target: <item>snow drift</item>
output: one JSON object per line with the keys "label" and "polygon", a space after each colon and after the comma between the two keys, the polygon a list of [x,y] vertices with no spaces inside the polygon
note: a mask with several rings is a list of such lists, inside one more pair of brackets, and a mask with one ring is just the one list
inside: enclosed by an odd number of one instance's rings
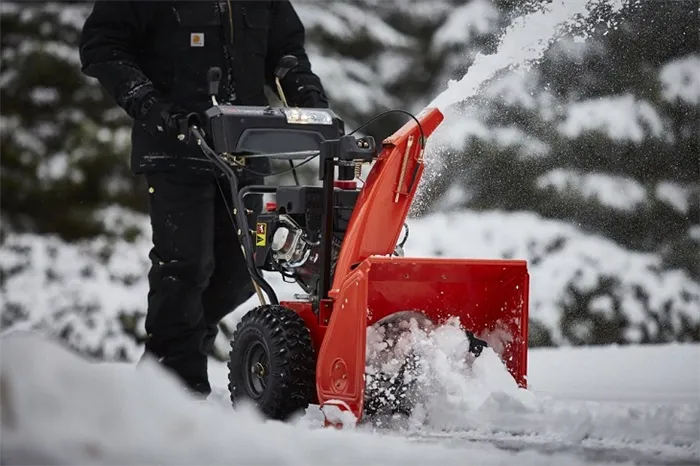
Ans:
{"label": "snow drift", "polygon": [[[232,410],[226,402],[198,403],[183,393],[170,376],[148,363],[136,369],[128,364],[91,363],[45,337],[34,333],[14,332],[2,338],[1,382],[2,464],[242,464],[314,465],[319,464],[448,465],[485,464],[589,464],[585,458],[593,455],[597,463],[629,461],[696,464],[700,459],[700,404],[697,398],[700,381],[696,369],[700,348],[696,345],[578,349],[533,352],[531,360],[533,392],[514,393],[511,380],[499,379],[498,364],[488,357],[467,378],[448,368],[438,378],[443,384],[472,391],[452,390],[452,398],[434,397],[444,410],[432,412],[432,420],[391,432],[361,425],[356,431],[321,429],[319,415],[312,410],[290,424],[263,421],[247,409]],[[447,328],[433,354],[446,356],[456,340]],[[225,369],[214,365],[212,377],[216,390],[225,392]],[[624,402],[629,382],[638,383],[637,395],[644,391],[647,397]],[[555,395],[580,388],[573,396],[603,400],[579,402]],[[665,401],[667,390],[673,391],[671,402]],[[441,365],[433,366],[439,374]]]}
{"label": "snow drift", "polygon": [[[136,370],[130,365],[90,363],[47,339],[34,334],[14,333],[4,337],[2,352],[2,464],[87,464],[276,464],[280,465],[319,464],[424,464],[428,460],[433,463],[462,465],[467,457],[479,464],[501,463],[501,455],[495,447],[471,445],[469,449],[416,442],[388,435],[313,428],[313,424],[298,422],[294,425],[263,421],[247,410],[226,410],[214,404],[195,402],[179,389],[171,377],[156,367],[146,364]],[[530,452],[514,453],[517,463],[556,464],[573,460],[565,455],[544,456]]]}

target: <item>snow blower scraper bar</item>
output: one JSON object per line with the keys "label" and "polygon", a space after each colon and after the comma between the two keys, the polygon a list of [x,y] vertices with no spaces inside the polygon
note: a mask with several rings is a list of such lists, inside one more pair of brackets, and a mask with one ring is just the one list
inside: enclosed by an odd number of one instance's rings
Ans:
{"label": "snow blower scraper bar", "polygon": [[[313,404],[319,404],[326,414],[330,407],[345,413],[327,417],[327,425],[359,421],[373,405],[365,378],[367,328],[411,311],[437,325],[455,316],[470,337],[473,354],[478,355],[490,335],[502,335],[494,349],[518,384],[526,387],[529,276],[526,261],[403,257],[397,245],[423,171],[424,143],[444,119],[439,110],[430,107],[421,112],[377,147],[373,138],[344,134],[344,124],[332,110],[264,107],[235,107],[215,104],[216,82],[210,86],[213,105],[206,113],[205,132],[195,126],[190,129],[205,154],[227,176],[233,196],[233,209],[243,251],[262,304],[244,315],[234,332],[228,368],[232,404],[251,400],[266,417],[283,420]],[[249,161],[262,157],[288,160],[294,171],[293,159],[307,162],[318,156],[320,186],[311,185],[239,187],[237,177],[250,170]],[[261,271],[276,272],[297,283],[305,293],[280,303]],[[264,193],[273,194],[277,200],[255,218],[255,228],[250,226],[243,198]],[[361,189],[355,181],[359,166],[374,163]]]}

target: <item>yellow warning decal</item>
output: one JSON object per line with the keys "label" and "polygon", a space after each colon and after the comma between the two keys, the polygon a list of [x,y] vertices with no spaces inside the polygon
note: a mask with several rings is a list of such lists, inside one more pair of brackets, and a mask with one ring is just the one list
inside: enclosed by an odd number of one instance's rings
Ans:
{"label": "yellow warning decal", "polygon": [[256,246],[265,246],[266,244],[267,232],[267,224],[265,223],[257,223],[256,234]]}

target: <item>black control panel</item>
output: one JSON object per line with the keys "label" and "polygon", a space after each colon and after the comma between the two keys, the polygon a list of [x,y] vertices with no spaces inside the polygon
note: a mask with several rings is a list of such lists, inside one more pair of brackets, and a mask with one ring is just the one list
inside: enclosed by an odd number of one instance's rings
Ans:
{"label": "black control panel", "polygon": [[[208,129],[215,152],[219,154],[226,153],[230,154],[245,153],[269,154],[319,150],[322,141],[336,139],[344,135],[344,123],[334,112],[328,109],[284,108],[264,106],[241,106],[221,105],[209,108],[206,112]],[[300,155],[289,159],[304,159],[309,155]]]}

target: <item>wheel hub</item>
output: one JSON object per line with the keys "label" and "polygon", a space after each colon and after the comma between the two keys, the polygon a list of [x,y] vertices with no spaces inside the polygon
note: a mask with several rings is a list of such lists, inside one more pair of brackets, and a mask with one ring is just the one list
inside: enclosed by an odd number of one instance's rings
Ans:
{"label": "wheel hub", "polygon": [[266,368],[262,363],[258,362],[251,367],[251,373],[258,377],[258,378],[262,378],[265,376],[266,372]]}
{"label": "wheel hub", "polygon": [[250,367],[244,377],[244,381],[245,389],[253,399],[258,399],[262,397],[267,385],[268,365],[268,360],[266,348],[261,342],[255,342],[247,349],[245,357],[245,367]]}

